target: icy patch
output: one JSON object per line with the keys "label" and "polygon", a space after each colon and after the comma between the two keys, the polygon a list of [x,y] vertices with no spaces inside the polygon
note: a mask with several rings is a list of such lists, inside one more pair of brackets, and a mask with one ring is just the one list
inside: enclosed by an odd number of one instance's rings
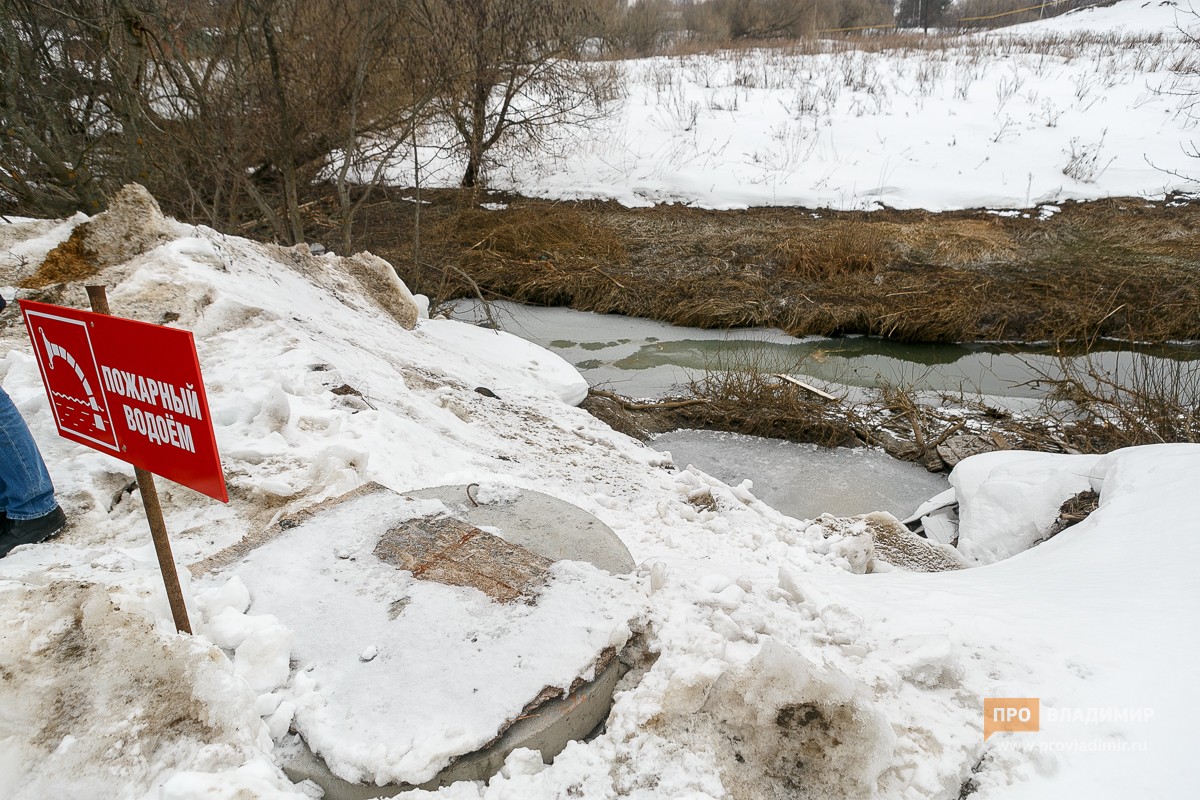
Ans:
{"label": "icy patch", "polygon": [[747,478],[752,479],[756,496],[783,512],[799,519],[812,519],[826,512],[841,517],[876,511],[884,511],[903,518],[925,499],[943,490],[946,484],[944,476],[930,473],[919,465],[898,461],[881,451],[864,448],[829,448],[724,432],[681,430],[657,436],[652,443],[656,449],[668,451],[678,465],[692,464],[731,484]]}

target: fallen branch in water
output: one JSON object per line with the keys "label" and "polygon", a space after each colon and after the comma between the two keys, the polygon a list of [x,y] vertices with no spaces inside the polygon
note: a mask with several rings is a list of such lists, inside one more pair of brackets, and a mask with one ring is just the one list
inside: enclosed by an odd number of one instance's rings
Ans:
{"label": "fallen branch in water", "polygon": [[965,427],[965,420],[959,420],[944,431],[930,446],[935,449],[946,441],[951,436]]}
{"label": "fallen branch in water", "polygon": [[833,401],[839,399],[835,396],[826,392],[785,374],[775,373],[773,376],[788,382],[822,398]]}
{"label": "fallen branch in water", "polygon": [[668,410],[709,403],[709,399],[701,398],[696,398],[674,401],[669,401],[653,403],[638,403],[630,401],[614,393],[596,389],[589,389],[589,394],[605,398],[617,403],[624,409],[633,411],[656,410]]}

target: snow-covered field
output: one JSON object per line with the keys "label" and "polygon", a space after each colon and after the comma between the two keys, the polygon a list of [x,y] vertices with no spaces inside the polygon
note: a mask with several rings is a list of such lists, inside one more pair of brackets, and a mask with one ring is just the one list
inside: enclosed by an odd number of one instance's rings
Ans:
{"label": "snow-covered field", "polygon": [[[913,573],[884,562],[863,519],[794,520],[757,499],[750,484],[731,486],[613,431],[576,406],[587,386],[563,359],[513,336],[443,319],[403,324],[420,304],[372,263],[268,246],[169,221],[147,220],[142,244],[89,281],[107,284],[114,313],[194,331],[231,499],[227,506],[161,480],[158,488],[179,563],[196,636],[176,635],[129,466],[59,438],[16,307],[0,314],[0,383],[31,423],[72,523],[62,536],[0,559],[0,798],[194,800],[315,797],[314,785],[290,783],[279,767],[294,729],[309,731],[346,776],[422,779],[514,707],[443,707],[419,682],[442,675],[500,691],[514,665],[461,658],[469,636],[524,637],[553,682],[572,655],[556,638],[518,624],[465,588],[427,590],[458,607],[416,668],[363,641],[365,603],[380,581],[358,588],[338,563],[373,546],[383,512],[368,506],[285,546],[262,547],[245,566],[210,572],[199,565],[281,518],[374,481],[398,492],[436,485],[480,483],[480,501],[531,488],[579,506],[611,527],[632,553],[638,571],[595,584],[617,604],[613,619],[591,620],[572,602],[592,569],[561,564],[546,595],[589,637],[628,646],[635,668],[621,681],[605,732],[570,746],[548,766],[519,750],[490,784],[464,782],[413,796],[465,800],[584,798],[945,798],[1174,798],[1194,795],[1194,720],[1200,712],[1200,603],[1195,488],[1200,479],[1200,445],[1164,445],[1093,456],[1000,453],[963,461],[950,480],[961,506],[960,548],[975,566],[954,572]],[[1190,49],[1172,30],[1175,7],[1122,0],[1112,7],[1049,22],[1034,31],[1135,28],[1166,32],[1163,41],[1135,38],[1060,44],[1042,54],[995,32],[932,51],[791,56],[769,51],[631,62],[628,103],[568,157],[515,169],[509,185],[529,194],[611,196],[630,203],[674,199],[716,206],[799,202],[838,205],[1025,205],[1073,197],[1160,192],[1183,183],[1146,165],[1191,168],[1180,148],[1193,131],[1180,99],[1155,92]],[[0,289],[5,295],[85,219],[0,223]],[[1038,698],[1041,730],[984,735],[985,698]],[[1037,547],[1063,501],[1087,487],[1100,492],[1098,511]],[[340,662],[394,669],[375,686],[313,667],[312,647]],[[1073,140],[1103,168],[1091,183],[1063,175]],[[371,707],[319,727],[321,710],[348,696]],[[68,283],[59,302],[85,306],[83,286]],[[285,579],[316,568],[320,579],[296,588]],[[313,605],[311,629],[286,591]],[[410,725],[438,735],[390,737]]]}
{"label": "snow-covered field", "polygon": [[[1200,163],[1190,152],[1197,133],[1192,107],[1197,90],[1197,47],[1183,35],[1198,23],[1187,1],[1119,0],[1116,4],[994,32],[945,37],[902,48],[872,51],[870,40],[830,41],[809,50],[754,49],[615,62],[622,89],[590,127],[560,141],[558,153],[499,152],[488,182],[495,188],[551,198],[612,198],[628,205],[680,202],[712,208],[782,205],[851,209],[889,207],[940,210],[977,207],[1019,208],[1110,196],[1154,196],[1195,189]],[[429,134],[424,182],[456,186],[463,166],[451,155],[435,152],[436,134]],[[390,180],[403,186],[413,183],[409,157],[390,171]]]}

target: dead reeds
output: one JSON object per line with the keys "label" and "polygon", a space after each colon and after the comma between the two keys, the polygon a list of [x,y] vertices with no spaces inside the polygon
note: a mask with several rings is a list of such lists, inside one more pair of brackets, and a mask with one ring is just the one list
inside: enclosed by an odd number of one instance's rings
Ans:
{"label": "dead reeds", "polygon": [[482,262],[495,259],[555,267],[569,267],[574,262],[611,263],[625,259],[624,246],[605,225],[569,205],[522,205],[500,212],[467,207],[441,222],[435,230],[434,235],[463,247],[463,263]]}
{"label": "dead reeds", "polygon": [[778,376],[797,371],[801,365],[781,362],[765,349],[735,350],[735,355],[711,359],[702,376],[689,384],[689,392],[704,403],[679,408],[675,413],[675,421],[680,426],[728,430],[740,433],[814,443],[829,447],[858,444],[849,416],[839,398],[830,400]]}
{"label": "dead reeds", "polygon": [[[632,209],[609,204],[517,200],[504,210],[486,211],[431,194],[436,202],[422,210],[424,266],[407,272],[408,242],[368,237],[364,244],[397,264],[410,287],[436,298],[474,295],[657,319],[674,324],[711,328],[771,325],[794,335],[866,334],[913,342],[992,341],[1085,341],[1095,336],[1151,341],[1200,339],[1200,206],[1176,201],[1113,200],[1064,205],[1059,213],[1042,220],[1033,212],[1001,217],[984,210],[933,214],[917,211],[827,212],[771,208],[716,212],[678,206]],[[411,203],[392,203],[366,209],[364,226],[393,235],[410,228]]]}
{"label": "dead reeds", "polygon": [[1052,371],[1042,369],[1039,379],[1049,387],[1044,415],[1058,423],[1064,443],[1081,452],[1107,452],[1121,447],[1176,442],[1200,442],[1200,372],[1193,362],[1133,350],[1059,358]]}
{"label": "dead reeds", "polygon": [[802,281],[811,282],[827,280],[833,277],[866,273],[873,275],[895,260],[899,253],[899,243],[876,224],[860,223],[856,224],[829,225],[810,231],[808,235],[798,235],[787,238],[779,246],[781,267],[784,273]]}

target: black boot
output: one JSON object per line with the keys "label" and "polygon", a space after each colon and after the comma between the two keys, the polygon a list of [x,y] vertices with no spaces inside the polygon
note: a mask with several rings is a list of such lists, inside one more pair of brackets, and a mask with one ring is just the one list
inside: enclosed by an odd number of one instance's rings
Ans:
{"label": "black boot", "polygon": [[0,557],[4,557],[14,548],[20,545],[43,542],[60,532],[66,526],[66,516],[61,507],[56,506],[54,510],[43,516],[27,520],[4,519],[0,534]]}

